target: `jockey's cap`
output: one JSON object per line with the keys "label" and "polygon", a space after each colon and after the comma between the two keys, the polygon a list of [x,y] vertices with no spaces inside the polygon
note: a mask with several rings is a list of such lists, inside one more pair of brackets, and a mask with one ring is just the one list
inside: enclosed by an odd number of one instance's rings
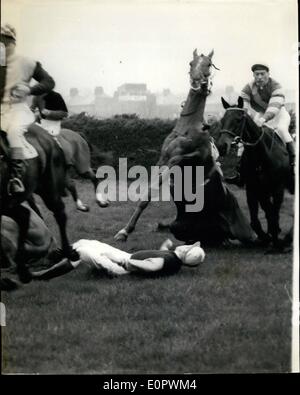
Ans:
{"label": "jockey's cap", "polygon": [[252,72],[259,70],[264,70],[268,72],[269,72],[269,68],[266,64],[262,63],[258,63],[260,64],[254,64],[251,68]]}
{"label": "jockey's cap", "polygon": [[14,27],[8,24],[4,24],[6,25],[1,26],[1,36],[5,36],[15,41],[16,41],[16,31]]}
{"label": "jockey's cap", "polygon": [[192,245],[185,245],[176,247],[175,252],[176,253],[177,252],[184,264],[184,265],[191,266],[196,266],[203,262],[205,258],[205,254],[204,250],[200,247],[200,242],[197,242]]}

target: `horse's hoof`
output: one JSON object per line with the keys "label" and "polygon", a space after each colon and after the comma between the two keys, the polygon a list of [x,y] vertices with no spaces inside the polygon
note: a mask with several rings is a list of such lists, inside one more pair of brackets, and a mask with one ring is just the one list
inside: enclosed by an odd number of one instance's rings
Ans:
{"label": "horse's hoof", "polygon": [[272,248],[267,249],[264,254],[265,255],[272,255],[281,254],[283,253],[283,249],[281,248],[276,247],[272,247]]}
{"label": "horse's hoof", "polygon": [[20,280],[23,284],[27,284],[31,282],[32,280],[32,276],[29,270],[25,269],[25,270],[23,269],[18,271],[18,275]]}
{"label": "horse's hoof", "polygon": [[98,207],[105,208],[109,206],[109,201],[97,201],[97,204],[100,206]]}
{"label": "horse's hoof", "polygon": [[8,278],[4,278],[0,279],[0,290],[3,291],[11,291],[15,290],[19,288],[19,286],[15,281]]}
{"label": "horse's hoof", "polygon": [[128,234],[125,229],[123,229],[119,231],[114,237],[115,240],[118,241],[126,242],[128,237]]}
{"label": "horse's hoof", "polygon": [[170,224],[161,222],[158,222],[156,229],[156,231],[161,232],[165,232],[170,231]]}
{"label": "horse's hoof", "polygon": [[89,212],[90,210],[89,206],[85,205],[80,205],[82,206],[77,206],[77,210],[83,212]]}
{"label": "horse's hoof", "polygon": [[270,239],[266,237],[260,238],[262,237],[258,237],[257,239],[253,241],[253,245],[257,247],[266,247],[271,243],[271,239]]}
{"label": "horse's hoof", "polygon": [[227,238],[223,240],[221,244],[222,247],[226,248],[230,248],[234,246],[234,243],[231,242],[229,238],[228,240]]}

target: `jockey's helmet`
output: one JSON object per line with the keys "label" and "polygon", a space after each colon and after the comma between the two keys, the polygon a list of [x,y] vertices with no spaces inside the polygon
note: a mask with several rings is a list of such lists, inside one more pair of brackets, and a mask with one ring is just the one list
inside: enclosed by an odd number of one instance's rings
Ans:
{"label": "jockey's helmet", "polygon": [[8,24],[4,24],[6,25],[1,26],[1,36],[4,36],[13,40],[14,41],[16,41],[16,31],[14,27]]}

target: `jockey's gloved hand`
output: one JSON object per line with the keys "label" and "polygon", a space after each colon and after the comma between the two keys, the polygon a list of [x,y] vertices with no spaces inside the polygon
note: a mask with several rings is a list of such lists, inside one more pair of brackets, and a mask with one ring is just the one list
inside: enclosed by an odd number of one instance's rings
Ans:
{"label": "jockey's gloved hand", "polygon": [[15,99],[20,99],[24,98],[29,95],[30,95],[30,87],[26,84],[22,83],[18,83],[11,88],[11,97]]}
{"label": "jockey's gloved hand", "polygon": [[266,122],[266,119],[263,117],[261,117],[257,119],[256,122],[256,123],[258,127],[262,127]]}
{"label": "jockey's gloved hand", "polygon": [[69,260],[72,262],[76,262],[80,260],[80,257],[77,251],[73,249],[72,249],[71,253],[69,257]]}

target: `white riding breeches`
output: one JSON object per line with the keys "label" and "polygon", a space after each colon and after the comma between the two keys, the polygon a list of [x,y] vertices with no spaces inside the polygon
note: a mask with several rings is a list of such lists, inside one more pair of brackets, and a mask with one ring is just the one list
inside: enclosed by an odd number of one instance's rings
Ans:
{"label": "white riding breeches", "polygon": [[24,133],[26,132],[29,125],[34,122],[34,116],[32,112],[26,103],[22,102],[23,103],[3,104],[1,106],[1,129],[7,133],[7,137],[9,144],[11,148],[24,148]]}
{"label": "white riding breeches", "polygon": [[59,120],[53,120],[41,119],[41,124],[42,128],[46,129],[50,135],[55,136],[59,135],[61,130],[61,121]]}
{"label": "white riding breeches", "polygon": [[[290,119],[291,121],[290,115],[284,106],[283,106],[276,115],[276,116],[266,123],[266,126],[269,126],[275,130],[275,131],[285,144],[293,141],[293,139],[289,131]],[[253,111],[254,117],[252,116],[254,120],[265,115],[262,113],[254,113]]]}

